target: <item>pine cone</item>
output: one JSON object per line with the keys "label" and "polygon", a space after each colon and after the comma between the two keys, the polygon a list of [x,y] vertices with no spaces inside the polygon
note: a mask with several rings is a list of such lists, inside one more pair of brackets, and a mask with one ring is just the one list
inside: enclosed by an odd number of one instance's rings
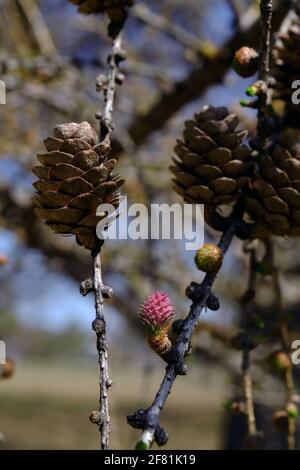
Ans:
{"label": "pine cone", "polygon": [[250,173],[253,165],[249,162],[251,150],[242,143],[247,135],[247,131],[235,131],[240,121],[235,114],[230,114],[226,108],[221,107],[215,108],[210,106],[204,108],[200,113],[195,115],[194,119],[186,122],[182,140],[177,141],[175,152],[180,160],[173,160],[176,165],[169,168],[174,175],[175,191],[183,197],[186,202],[204,204],[208,207],[215,208],[221,204],[230,203],[237,200],[241,188],[248,184]]}
{"label": "pine cone", "polygon": [[288,124],[294,127],[300,127],[298,122],[300,115],[300,105],[296,105],[292,103],[292,95],[295,90],[291,88],[294,80],[299,80],[300,74],[300,17],[295,13],[294,18],[285,32],[279,35],[278,39],[275,44],[273,51],[274,67],[273,73],[275,80],[275,86],[274,97],[285,102],[285,119]]}
{"label": "pine cone", "polygon": [[39,194],[33,198],[38,206],[35,210],[36,214],[44,220],[56,233],[65,234],[75,234],[78,243],[91,250],[95,249],[99,241],[96,235],[96,226],[103,216],[96,216],[96,208],[103,203],[109,203],[116,207],[119,203],[119,194],[117,190],[125,181],[118,175],[111,175],[117,160],[109,159],[110,145],[107,141],[97,144],[97,132],[86,122],[79,123],[69,123],[56,126],[53,137],[46,138],[44,142],[47,153],[37,155],[42,166],[34,166],[33,173],[39,178],[33,185]]}
{"label": "pine cone", "polygon": [[258,228],[256,235],[259,237],[271,233],[275,235],[282,236],[288,235],[295,236],[300,235],[300,148],[296,131],[288,130],[282,135],[277,144],[270,148],[268,154],[260,157],[258,175],[251,184],[251,192],[245,199],[245,204],[250,215],[257,224]]}

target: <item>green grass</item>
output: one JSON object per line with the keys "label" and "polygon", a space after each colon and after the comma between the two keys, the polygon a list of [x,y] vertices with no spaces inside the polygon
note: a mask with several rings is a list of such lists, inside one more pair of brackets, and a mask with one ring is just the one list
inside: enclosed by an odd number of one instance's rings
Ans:
{"label": "green grass", "polygon": [[[98,372],[96,367],[88,367],[84,364],[51,364],[17,363],[17,371],[12,379],[0,382],[0,430],[5,436],[0,448],[5,449],[98,449],[99,437],[97,426],[90,423],[88,417],[91,411],[97,408],[97,399],[98,389],[97,382]],[[162,424],[171,436],[165,449],[214,449],[221,447],[222,408],[221,404],[224,398],[206,383],[201,387],[202,378],[197,379],[191,370],[191,375],[184,378],[179,377],[162,416]],[[115,366],[112,370],[114,384],[111,390],[112,441],[113,449],[134,449],[138,436],[138,431],[129,427],[126,422],[126,415],[150,403],[161,379],[163,369],[157,371],[150,377],[145,378],[141,370],[130,368],[125,369]],[[193,371],[197,374],[198,370]]]}

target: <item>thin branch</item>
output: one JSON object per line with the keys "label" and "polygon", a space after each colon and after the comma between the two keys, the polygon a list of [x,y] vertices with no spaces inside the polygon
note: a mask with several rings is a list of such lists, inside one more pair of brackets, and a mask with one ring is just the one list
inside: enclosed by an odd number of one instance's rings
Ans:
{"label": "thin branch", "polygon": [[[176,343],[171,352],[166,369],[165,375],[154,400],[150,407],[145,410],[139,410],[132,415],[127,417],[128,423],[134,427],[143,430],[137,446],[142,448],[149,449],[154,439],[159,443],[161,430],[160,423],[160,415],[170,393],[177,375],[185,375],[187,372],[187,368],[184,363],[184,358],[189,348],[193,332],[202,311],[205,307],[214,282],[219,272],[214,272],[206,275],[201,285],[194,283],[197,287],[197,293],[193,298],[193,302],[188,315],[184,321]],[[237,229],[241,225],[242,209],[237,205],[230,219],[230,222],[223,234],[218,245],[224,257],[231,243]]]}
{"label": "thin branch", "polygon": [[34,36],[37,45],[41,53],[42,54],[47,56],[55,55],[57,52],[56,48],[49,29],[39,8],[35,0],[17,0],[17,3],[21,9],[26,19],[29,24]]}
{"label": "thin branch", "polygon": [[258,123],[257,128],[259,137],[264,139],[266,132],[266,121],[268,114],[268,107],[270,100],[269,78],[270,70],[271,40],[272,19],[273,13],[273,0],[261,0],[260,6],[261,16],[261,37],[260,46],[259,69],[259,79],[261,83],[261,92],[259,96],[258,113]]}
{"label": "thin branch", "polygon": [[245,326],[243,331],[242,350],[242,376],[244,397],[246,405],[248,432],[249,436],[257,436],[257,430],[254,406],[253,393],[253,386],[251,370],[251,350],[254,344],[250,336],[248,329],[249,318],[253,311],[256,293],[257,271],[257,265],[255,247],[248,248],[246,244],[244,251],[249,253],[250,262],[249,263],[249,272],[248,287],[244,297],[245,308],[243,313]]}
{"label": "thin branch", "polygon": [[[104,315],[104,298],[111,298],[113,293],[111,288],[104,286],[102,279],[101,260],[100,254],[103,245],[103,241],[99,240],[98,246],[92,254],[93,258],[93,271],[92,282],[88,280],[81,284],[81,292],[84,296],[93,290],[95,303],[96,317],[93,322],[92,327],[96,334],[97,340],[98,361],[100,370],[99,375],[100,394],[99,403],[99,413],[91,413],[90,420],[95,423],[98,424],[101,438],[101,450],[108,450],[110,441],[110,420],[108,390],[112,383],[108,374],[108,351],[106,331],[106,321]],[[116,91],[116,85],[121,83],[119,68],[120,62],[125,59],[125,54],[121,47],[122,41],[121,35],[123,24],[115,28],[111,28],[111,34],[113,38],[111,50],[107,60],[109,68],[107,77],[101,76],[97,78],[96,87],[98,91],[103,92],[104,98],[103,112],[96,114],[100,121],[99,137],[100,143],[105,140],[109,140],[114,127],[113,124],[113,114]]]}
{"label": "thin branch", "polygon": [[113,121],[112,117],[114,109],[114,103],[116,92],[116,85],[121,83],[124,77],[120,74],[119,69],[120,62],[126,58],[124,50],[122,48],[122,33],[120,30],[114,39],[113,39],[111,51],[108,58],[109,71],[107,77],[100,75],[97,79],[97,90],[104,93],[104,101],[103,112],[96,115],[100,120],[100,141],[110,137],[113,130]]}
{"label": "thin branch", "polygon": [[273,0],[261,0],[261,6],[260,4],[261,14],[261,40],[260,55],[259,78],[266,82],[268,78],[270,70],[270,58],[271,36],[272,19],[273,9]]}
{"label": "thin branch", "polygon": [[247,422],[248,432],[250,436],[256,436],[257,432],[256,422],[254,409],[253,392],[252,376],[250,370],[250,351],[246,347],[243,351],[243,361],[242,365],[243,379],[243,383],[244,395],[246,406],[247,418]]}
{"label": "thin branch", "polygon": [[100,398],[99,402],[100,406],[99,411],[99,420],[98,422],[101,439],[101,450],[109,450],[110,426],[109,404],[108,395],[108,390],[112,383],[108,374],[108,355],[107,350],[108,348],[106,334],[106,322],[104,316],[104,310],[103,306],[104,300],[104,295],[111,297],[112,295],[112,290],[103,284],[102,278],[100,252],[100,249],[93,257],[93,283],[96,317],[93,322],[92,327],[96,334],[97,340],[97,347],[100,372],[99,382],[100,388]]}
{"label": "thin branch", "polygon": [[[273,243],[270,239],[266,241],[266,245],[267,253],[272,272],[273,289],[275,297],[276,311],[278,320],[279,334],[283,351],[289,354],[290,348],[289,330],[283,306],[283,297],[278,268],[274,264],[274,247]],[[293,371],[293,367],[292,366],[285,369],[284,376],[284,382],[286,393],[286,410],[288,411],[289,405],[293,403],[294,390]],[[288,421],[287,444],[289,450],[295,450],[296,446],[296,424],[295,417],[288,414]]]}

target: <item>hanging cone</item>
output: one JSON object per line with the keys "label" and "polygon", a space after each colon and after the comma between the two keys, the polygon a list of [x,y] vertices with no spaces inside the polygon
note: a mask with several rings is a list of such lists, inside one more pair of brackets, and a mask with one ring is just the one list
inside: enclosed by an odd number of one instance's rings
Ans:
{"label": "hanging cone", "polygon": [[186,122],[182,140],[178,141],[174,151],[180,159],[174,159],[174,165],[169,168],[175,176],[173,180],[175,191],[183,197],[186,202],[204,204],[208,207],[215,208],[220,205],[230,203],[238,199],[241,188],[248,184],[252,169],[250,158],[251,150],[243,143],[247,136],[247,131],[236,131],[240,119],[234,114],[230,114],[226,108],[221,107],[215,108],[211,106],[205,108],[191,120]]}
{"label": "hanging cone", "polygon": [[38,207],[35,210],[36,214],[46,222],[56,233],[65,234],[75,234],[78,243],[91,250],[95,249],[99,241],[96,235],[96,227],[98,223],[104,216],[96,216],[96,209],[100,204],[107,203],[117,207],[119,203],[119,195],[117,191],[124,181],[119,175],[111,175],[117,160],[109,159],[110,145],[107,141],[97,144],[97,134],[87,121],[80,123],[69,123],[56,126],[54,130],[54,137],[47,138],[44,142],[47,152],[37,155],[41,165],[33,167],[33,173],[39,178],[33,185],[39,194],[34,197],[34,201]]}
{"label": "hanging cone", "polygon": [[283,133],[279,140],[278,144],[270,148],[268,154],[260,157],[258,175],[251,184],[251,192],[245,199],[245,204],[250,215],[257,224],[258,228],[257,233],[266,235],[269,233],[280,236],[290,235],[293,236],[300,235],[300,141],[298,141],[297,131],[288,130]]}

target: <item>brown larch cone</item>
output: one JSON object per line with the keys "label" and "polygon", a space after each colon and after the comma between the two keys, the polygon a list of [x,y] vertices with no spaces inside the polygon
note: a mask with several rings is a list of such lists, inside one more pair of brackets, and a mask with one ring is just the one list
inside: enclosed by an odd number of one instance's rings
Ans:
{"label": "brown larch cone", "polygon": [[33,167],[33,173],[39,178],[33,185],[39,194],[34,197],[34,201],[38,207],[35,210],[36,214],[46,222],[56,233],[65,234],[74,234],[79,245],[82,245],[88,249],[93,250],[97,247],[99,240],[96,235],[96,225],[104,216],[96,216],[96,208],[103,203],[108,203],[117,208],[119,201],[119,195],[117,191],[124,181],[119,175],[112,175],[116,163],[116,159],[109,159],[110,143],[106,140],[101,143],[97,143],[97,133],[87,121],[81,123],[69,123],[56,126],[53,137],[46,138],[44,142],[47,152],[37,155],[41,165]]}
{"label": "brown larch cone", "polygon": [[281,33],[278,38],[273,49],[273,55],[274,67],[272,72],[275,79],[275,85],[274,98],[282,100],[285,104],[285,119],[288,124],[294,127],[300,127],[300,105],[293,104],[292,99],[292,94],[296,91],[292,87],[293,82],[300,79],[300,16],[294,12],[294,17],[291,21],[286,31]]}
{"label": "brown larch cone", "polygon": [[175,191],[182,196],[186,202],[204,204],[208,208],[214,209],[223,204],[231,203],[237,200],[240,194],[241,188],[248,184],[252,169],[250,158],[251,150],[243,143],[249,132],[237,130],[239,119],[235,114],[229,114],[227,108],[207,106],[200,113],[195,115],[193,119],[186,122],[182,140],[178,140],[175,151],[180,160],[173,159],[175,164],[169,168],[175,176],[173,182]]}
{"label": "brown larch cone", "polygon": [[269,233],[280,236],[290,235],[295,236],[300,234],[300,146],[298,142],[298,138],[297,131],[287,130],[281,136],[277,144],[270,148],[268,154],[260,156],[259,165],[259,176],[256,177],[251,184],[251,192],[245,199],[245,203],[249,214],[257,224],[258,228],[258,234],[266,235]]}

